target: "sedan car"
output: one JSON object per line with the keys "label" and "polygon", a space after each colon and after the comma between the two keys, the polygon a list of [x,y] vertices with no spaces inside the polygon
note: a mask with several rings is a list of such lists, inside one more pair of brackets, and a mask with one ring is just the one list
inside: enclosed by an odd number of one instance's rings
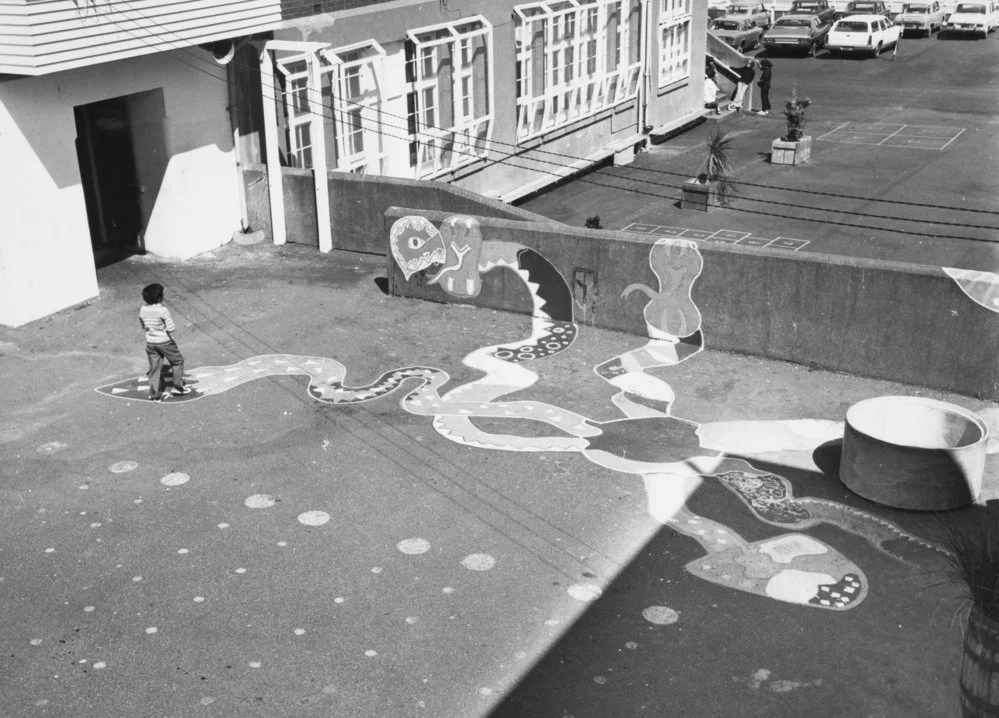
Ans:
{"label": "sedan car", "polygon": [[714,21],[711,26],[711,32],[732,47],[742,53],[757,46],[762,34],[762,29],[753,24],[751,20],[726,16]]}
{"label": "sedan car", "polygon": [[902,11],[894,19],[895,24],[899,26],[903,33],[909,32],[920,34],[924,34],[928,37],[943,26],[944,14],[939,2],[933,1],[906,3],[902,6]]}
{"label": "sedan car", "polygon": [[804,52],[812,56],[823,46],[831,25],[824,22],[816,15],[793,15],[789,14],[777,19],[771,27],[763,34],[762,43],[767,52],[784,51],[791,51]]}
{"label": "sedan car", "polygon": [[880,15],[890,17],[890,11],[887,3],[883,0],[854,0],[848,2],[843,12],[839,14],[837,19],[853,15]]}
{"label": "sedan car", "polygon": [[897,45],[900,37],[900,28],[885,17],[878,15],[852,15],[837,21],[827,35],[825,48],[832,53],[854,53],[869,54],[876,58],[883,50]]}
{"label": "sedan car", "polygon": [[984,38],[999,25],[999,6],[995,0],[979,0],[972,2],[961,2],[956,5],[953,12],[945,21],[942,30],[948,34],[978,36]]}
{"label": "sedan car", "polygon": [[753,24],[762,29],[769,27],[772,19],[770,13],[762,2],[737,2],[730,4],[726,12],[726,17],[750,20]]}

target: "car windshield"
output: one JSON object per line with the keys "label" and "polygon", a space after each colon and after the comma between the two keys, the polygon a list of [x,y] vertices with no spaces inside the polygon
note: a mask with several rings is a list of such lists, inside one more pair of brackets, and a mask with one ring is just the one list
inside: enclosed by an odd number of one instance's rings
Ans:
{"label": "car windshield", "polygon": [[929,5],[903,5],[903,13],[914,14],[929,14]]}
{"label": "car windshield", "polygon": [[869,32],[869,27],[866,22],[852,21],[841,21],[836,25],[835,30],[841,32]]}
{"label": "car windshield", "polygon": [[797,3],[793,5],[794,10],[811,11],[817,10],[819,6],[818,3]]}
{"label": "car windshield", "polygon": [[955,12],[958,13],[984,14],[986,13],[985,6],[981,4],[969,4],[963,3],[957,5]]}
{"label": "car windshield", "polygon": [[796,18],[781,18],[775,22],[774,27],[794,28],[797,27],[810,27],[810,21],[806,19]]}
{"label": "car windshield", "polygon": [[875,3],[851,3],[849,6],[850,9],[859,13],[873,12],[876,6]]}
{"label": "car windshield", "polygon": [[728,14],[736,15],[741,14],[749,14],[749,7],[729,7]]}
{"label": "car windshield", "polygon": [[714,29],[719,30],[725,30],[734,31],[740,29],[740,24],[736,21],[716,20],[713,25]]}

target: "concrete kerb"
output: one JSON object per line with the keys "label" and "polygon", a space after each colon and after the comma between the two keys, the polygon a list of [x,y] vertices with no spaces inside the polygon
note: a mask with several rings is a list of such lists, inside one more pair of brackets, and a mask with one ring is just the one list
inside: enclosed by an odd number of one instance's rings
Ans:
{"label": "concrete kerb", "polygon": [[[793,362],[845,373],[954,392],[990,401],[999,400],[999,316],[971,300],[940,268],[812,253],[801,255],[763,248],[748,249],[711,242],[701,242],[704,269],[692,288],[692,295],[702,314],[706,344],[711,348]],[[479,217],[484,237],[517,242],[543,253],[570,283],[585,271],[599,290],[577,298],[577,319],[580,323],[642,335],[647,333],[639,293],[622,297],[625,288],[636,283],[657,289],[657,280],[648,263],[649,251],[658,238],[646,235]],[[480,294],[467,303],[528,314],[532,308],[520,285],[496,274],[486,275]],[[389,290],[392,294],[441,302],[458,302],[418,274],[407,283],[388,255]],[[455,213],[391,207],[384,214],[384,238],[396,218],[420,214],[437,224]]]}

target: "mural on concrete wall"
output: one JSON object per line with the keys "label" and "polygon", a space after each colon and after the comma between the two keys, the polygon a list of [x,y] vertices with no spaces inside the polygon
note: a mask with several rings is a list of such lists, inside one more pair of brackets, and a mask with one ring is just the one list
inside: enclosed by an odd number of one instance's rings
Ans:
{"label": "mural on concrete wall", "polygon": [[[831,501],[794,496],[790,481],[735,457],[781,451],[812,452],[819,444],[842,437],[842,423],[822,420],[742,421],[700,423],[671,415],[675,392],[669,383],[647,371],[688,361],[703,349],[700,313],[690,293],[704,263],[697,246],[688,240],[663,238],[650,249],[649,261],[658,286],[631,285],[622,292],[625,300],[642,299],[649,340],[643,347],[622,353],[594,367],[595,373],[618,391],[611,398],[623,418],[600,422],[559,406],[531,400],[503,400],[506,396],[530,387],[540,378],[525,364],[568,349],[576,336],[571,289],[563,276],[537,251],[516,243],[484,239],[475,218],[458,216],[447,218],[439,229],[423,217],[401,217],[390,230],[390,253],[407,281],[419,271],[436,270],[428,280],[456,297],[475,297],[481,290],[483,274],[502,267],[519,275],[533,302],[530,336],[519,341],[477,348],[462,363],[483,373],[482,378],[447,389],[450,374],[436,367],[412,366],[388,371],[366,386],[346,386],[347,367],[332,358],[285,355],[255,356],[229,366],[201,367],[190,372],[188,400],[218,394],[263,376],[308,375],[308,393],[317,401],[340,405],[368,401],[400,391],[402,408],[411,413],[431,417],[439,435],[462,445],[509,451],[572,452],[610,470],[642,476],[651,516],[700,544],[706,555],[686,565],[691,574],[726,587],[800,605],[843,611],[859,604],[868,592],[868,581],[861,569],[832,546],[800,532],[826,522],[863,538],[872,546],[902,561],[937,548],[874,515]],[[692,513],[686,501],[707,476],[734,493],[758,520],[789,532],[752,543],[718,520]],[[489,417],[547,424],[557,431],[548,436],[520,436],[478,428],[472,419]],[[140,377],[97,389],[104,394],[137,401],[149,401]]]}

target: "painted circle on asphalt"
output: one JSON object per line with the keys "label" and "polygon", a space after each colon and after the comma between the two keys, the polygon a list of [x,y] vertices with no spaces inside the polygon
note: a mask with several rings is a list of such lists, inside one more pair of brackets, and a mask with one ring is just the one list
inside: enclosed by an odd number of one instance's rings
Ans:
{"label": "painted circle on asphalt", "polygon": [[60,441],[53,441],[40,445],[36,450],[38,454],[54,454],[67,448],[67,444]]}
{"label": "painted circle on asphalt", "polygon": [[322,511],[315,510],[304,512],[298,516],[298,521],[302,524],[308,526],[320,526],[330,521],[330,515]]}
{"label": "painted circle on asphalt", "polygon": [[120,461],[113,464],[108,468],[114,474],[126,473],[135,470],[138,466],[137,462],[128,460],[130,461]]}
{"label": "painted circle on asphalt", "polygon": [[586,602],[595,600],[602,595],[602,589],[595,584],[575,584],[566,589],[569,596],[576,600]]}
{"label": "painted circle on asphalt", "polygon": [[276,502],[276,500],[273,496],[265,494],[254,494],[245,499],[244,504],[249,508],[257,509],[260,508],[266,508],[274,506]]}
{"label": "painted circle on asphalt", "polygon": [[642,616],[651,623],[658,625],[670,625],[676,623],[679,619],[679,613],[673,609],[666,606],[650,606],[643,610]]}
{"label": "painted circle on asphalt", "polygon": [[427,540],[420,538],[410,538],[400,541],[397,545],[397,549],[404,554],[415,555],[426,553],[430,549],[430,544]]}
{"label": "painted circle on asphalt", "polygon": [[491,569],[496,565],[496,559],[488,554],[480,553],[474,553],[465,557],[461,562],[465,568],[476,571],[487,571]]}
{"label": "painted circle on asphalt", "polygon": [[184,473],[176,472],[168,474],[161,478],[160,483],[166,486],[177,486],[185,484],[190,480],[190,476]]}

